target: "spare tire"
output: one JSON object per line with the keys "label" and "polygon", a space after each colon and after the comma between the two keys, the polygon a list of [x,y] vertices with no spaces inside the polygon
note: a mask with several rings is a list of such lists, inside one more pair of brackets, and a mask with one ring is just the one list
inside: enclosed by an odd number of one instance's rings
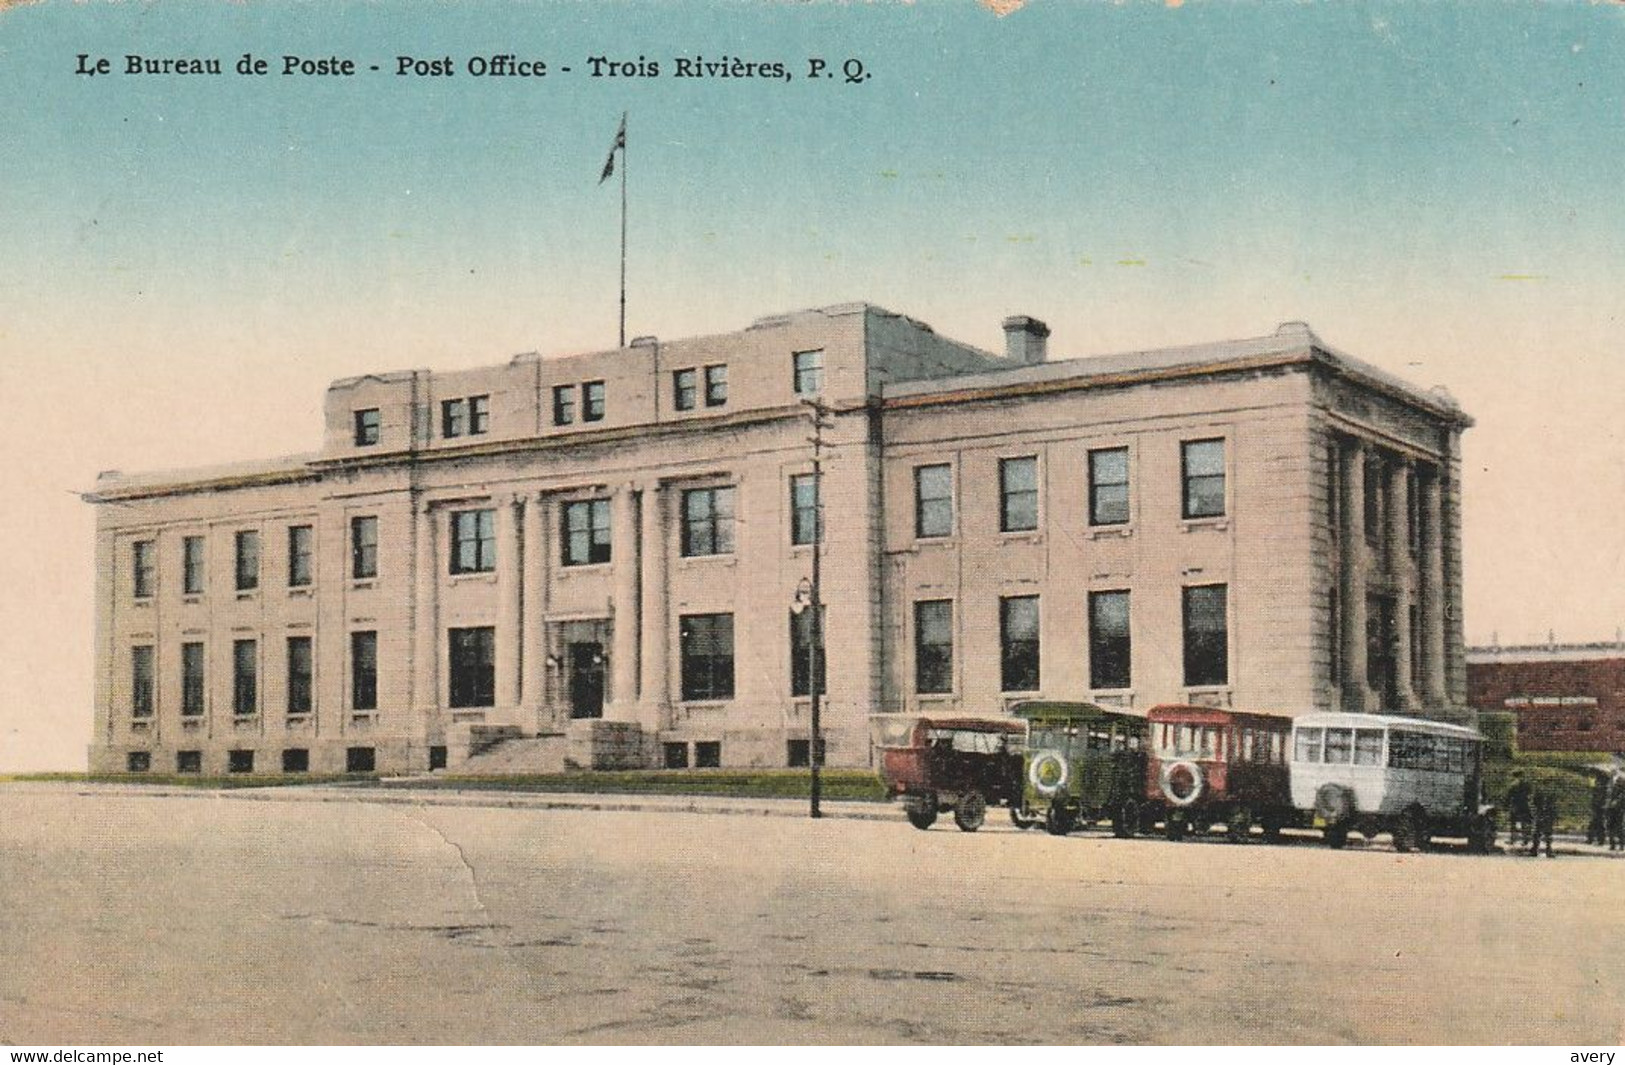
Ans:
{"label": "spare tire", "polygon": [[1070,762],[1058,752],[1045,750],[1039,752],[1032,757],[1028,766],[1028,779],[1038,793],[1045,796],[1053,796],[1066,787],[1070,777]]}
{"label": "spare tire", "polygon": [[1323,785],[1316,791],[1315,802],[1315,813],[1331,826],[1345,822],[1351,815],[1354,809],[1353,797],[1344,785],[1328,783]]}
{"label": "spare tire", "polygon": [[1179,807],[1186,807],[1195,803],[1203,793],[1205,781],[1200,766],[1193,761],[1181,760],[1164,764],[1160,776],[1160,788],[1170,804]]}

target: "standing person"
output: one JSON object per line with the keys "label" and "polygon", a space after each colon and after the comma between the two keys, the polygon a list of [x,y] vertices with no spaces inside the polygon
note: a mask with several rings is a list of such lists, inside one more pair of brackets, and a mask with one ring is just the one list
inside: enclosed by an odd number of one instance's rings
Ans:
{"label": "standing person", "polygon": [[1625,850],[1625,772],[1616,768],[1609,782],[1606,803],[1606,821],[1608,845],[1610,851]]}
{"label": "standing person", "polygon": [[1549,783],[1543,783],[1532,790],[1531,805],[1533,830],[1530,834],[1529,856],[1537,856],[1544,839],[1546,857],[1550,858],[1554,857],[1552,844],[1556,817],[1556,795],[1554,787]]}
{"label": "standing person", "polygon": [[1531,827],[1531,789],[1521,770],[1514,770],[1512,774],[1512,784],[1507,794],[1507,802],[1509,822],[1509,845],[1515,846],[1529,839]]}
{"label": "standing person", "polygon": [[1586,843],[1604,846],[1607,840],[1606,826],[1607,810],[1607,798],[1609,779],[1602,775],[1598,774],[1591,777],[1590,810]]}

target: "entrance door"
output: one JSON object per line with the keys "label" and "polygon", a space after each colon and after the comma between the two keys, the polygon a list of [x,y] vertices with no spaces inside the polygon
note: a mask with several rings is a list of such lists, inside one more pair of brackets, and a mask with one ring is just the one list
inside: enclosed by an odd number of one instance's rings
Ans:
{"label": "entrance door", "polygon": [[1367,638],[1367,660],[1368,686],[1380,697],[1382,710],[1389,712],[1401,712],[1398,704],[1397,655],[1400,651],[1397,645],[1396,604],[1392,596],[1368,596]]}
{"label": "entrance door", "polygon": [[605,693],[605,662],[602,643],[582,641],[568,643],[570,710],[573,719],[594,719],[602,717]]}

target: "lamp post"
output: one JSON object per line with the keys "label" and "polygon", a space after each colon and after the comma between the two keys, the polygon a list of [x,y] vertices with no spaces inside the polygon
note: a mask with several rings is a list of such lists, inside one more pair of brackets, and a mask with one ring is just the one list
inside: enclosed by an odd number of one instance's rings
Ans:
{"label": "lamp post", "polygon": [[824,529],[821,466],[824,429],[833,426],[828,420],[829,409],[819,397],[801,401],[811,412],[814,432],[809,442],[813,445],[814,523],[812,540],[811,577],[807,587],[807,605],[811,610],[808,653],[810,708],[809,732],[810,802],[809,816],[814,819],[821,818],[821,769],[823,758],[821,727],[821,690],[823,683],[820,655],[824,642],[821,591],[821,548]]}

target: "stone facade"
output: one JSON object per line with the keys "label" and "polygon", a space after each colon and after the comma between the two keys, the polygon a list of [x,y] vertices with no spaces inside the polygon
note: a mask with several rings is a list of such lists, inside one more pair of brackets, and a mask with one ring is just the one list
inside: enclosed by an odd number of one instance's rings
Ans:
{"label": "stone facade", "polygon": [[1175,699],[1292,712],[1345,706],[1459,716],[1466,702],[1460,618],[1459,432],[1471,423],[1445,394],[1418,390],[1330,349],[1297,323],[1261,339],[1051,363],[1043,322],[1011,317],[1002,357],[940,337],[924,324],[863,304],[764,318],[741,332],[562,358],[523,355],[488,370],[370,374],[331,385],[320,453],[230,467],[99,478],[96,716],[92,769],[227,772],[453,769],[504,741],[551,749],[560,764],[778,766],[806,759],[809,739],[805,617],[791,612],[811,568],[810,396],[827,405],[821,486],[827,762],[867,765],[869,713],[934,708],[993,713],[1020,697],[1089,698],[1139,709]]}

